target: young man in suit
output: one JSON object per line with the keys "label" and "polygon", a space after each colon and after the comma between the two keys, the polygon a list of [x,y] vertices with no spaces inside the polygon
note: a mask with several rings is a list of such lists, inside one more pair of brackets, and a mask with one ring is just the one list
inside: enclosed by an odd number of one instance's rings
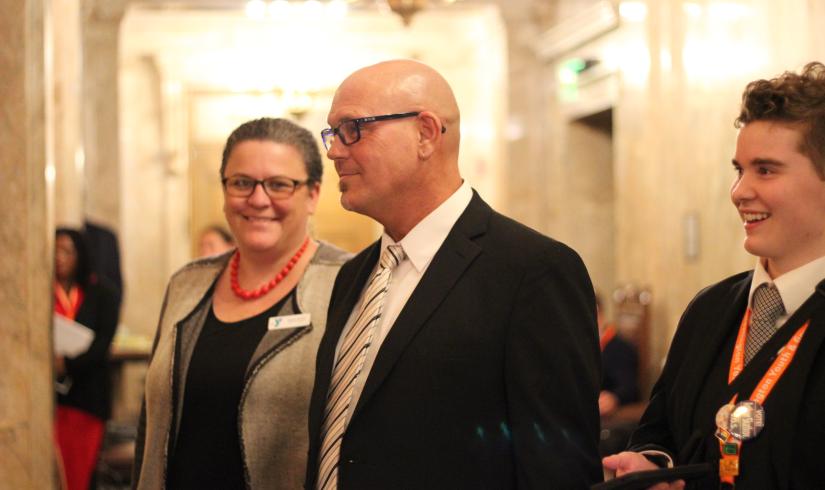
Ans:
{"label": "young man in suit", "polygon": [[[757,257],[755,269],[729,278],[700,292],[685,311],[672,343],[666,366],[652,393],[650,405],[630,442],[630,451],[604,458],[604,465],[619,475],[656,467],[642,453],[677,464],[709,462],[714,471],[691,487],[713,489],[735,485],[737,489],[822,488],[821,456],[825,442],[825,268],[825,65],[811,62],[800,74],[787,72],[775,79],[750,82],[745,91],[737,125],[740,129],[733,164],[736,175],[731,190],[731,200],[744,223],[746,251]],[[683,480],[670,484],[663,483],[655,488],[684,488]]]}
{"label": "young man in suit", "polygon": [[602,477],[597,453],[600,368],[593,288],[581,259],[569,248],[493,211],[459,176],[460,113],[448,82],[432,68],[414,61],[395,60],[360,69],[346,79],[335,93],[323,139],[340,179],[341,201],[345,208],[371,217],[384,226],[383,236],[342,268],[333,290],[326,332],[319,347],[315,385],[310,406],[310,445],[306,489],[450,489],[585,488]]}

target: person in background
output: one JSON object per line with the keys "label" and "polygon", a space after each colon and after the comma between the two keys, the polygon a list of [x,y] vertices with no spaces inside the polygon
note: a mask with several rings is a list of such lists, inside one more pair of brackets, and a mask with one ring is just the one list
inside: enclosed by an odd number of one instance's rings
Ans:
{"label": "person in background", "polygon": [[586,268],[575,251],[492,210],[460,175],[458,161],[461,126],[458,106],[448,82],[431,67],[411,60],[394,60],[363,68],[350,75],[336,91],[322,136],[340,179],[341,203],[345,208],[373,218],[384,227],[383,236],[340,269],[330,304],[329,327],[320,345],[310,415],[310,454],[306,490],[525,488],[583,489],[602,478],[597,448],[599,429],[597,402],[600,374],[594,294]]}
{"label": "person in background", "polygon": [[[825,237],[825,64],[809,63],[800,74],[789,72],[770,80],[755,80],[746,86],[736,124],[739,129],[733,162],[734,180],[729,194],[745,230],[744,249],[756,257],[754,269],[728,278],[701,291],[688,306],[679,323],[661,376],[653,389],[650,404],[630,442],[629,450],[603,459],[604,466],[618,476],[667,464],[710,463],[715,470],[705,478],[691,483],[691,488],[784,489],[823,488],[822,451],[825,446]],[[657,489],[685,487],[685,481],[658,484]]]}
{"label": "person in background", "polygon": [[201,232],[198,242],[198,257],[203,257],[219,255],[235,247],[234,239],[229,231],[222,226],[218,225],[210,225]]}
{"label": "person in background", "polygon": [[602,429],[599,446],[600,455],[608,455],[625,448],[632,430],[636,427],[638,416],[631,418],[619,413],[620,407],[639,401],[639,379],[638,354],[636,347],[625,339],[618,331],[616,325],[607,320],[600,295],[596,294],[596,301],[603,374],[602,387],[599,397],[599,408]]}
{"label": "person in background", "polygon": [[639,400],[638,371],[638,354],[636,348],[620,335],[615,325],[605,318],[603,306],[600,296],[596,295],[596,300],[603,374],[602,388],[599,398],[599,410],[602,418],[608,417],[616,413],[619,407]]}
{"label": "person in background", "polygon": [[327,305],[334,278],[348,254],[327,243],[314,240],[308,235],[308,223],[318,204],[323,165],[316,141],[310,132],[285,119],[261,118],[241,124],[227,138],[220,167],[226,219],[236,239],[237,249],[190,263],[173,275],[167,288],[146,380],[144,405],[138,431],[133,485],[139,489],[298,489],[303,481],[307,452],[307,415],[317,347],[326,325]]}
{"label": "person in background", "polygon": [[121,272],[121,263],[118,239],[114,231],[108,227],[86,219],[81,232],[85,241],[92,264],[91,269],[92,273],[106,282],[117,293],[118,311],[122,302],[124,287],[124,283]]}
{"label": "person in background", "polygon": [[111,393],[108,364],[108,352],[118,324],[118,309],[117,292],[101,278],[91,272],[91,262],[84,239],[79,231],[67,228],[58,228],[55,235],[54,286],[54,312],[94,331],[94,338],[86,351],[72,357],[55,354],[54,368],[58,383],[55,432],[66,480],[68,490],[87,490],[96,465],[103,438],[106,420],[110,417]]}

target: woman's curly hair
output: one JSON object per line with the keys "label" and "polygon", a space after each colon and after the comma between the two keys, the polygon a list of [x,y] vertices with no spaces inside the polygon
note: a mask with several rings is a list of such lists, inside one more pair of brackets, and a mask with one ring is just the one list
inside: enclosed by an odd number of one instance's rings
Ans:
{"label": "woman's curly hair", "polygon": [[825,181],[825,65],[819,62],[811,62],[806,65],[800,74],[786,72],[778,77],[768,80],[763,79],[754,81],[748,84],[743,94],[740,113],[735,122],[737,129],[751,122],[762,120],[786,123],[800,128],[802,136],[800,151],[811,159],[820,177]]}

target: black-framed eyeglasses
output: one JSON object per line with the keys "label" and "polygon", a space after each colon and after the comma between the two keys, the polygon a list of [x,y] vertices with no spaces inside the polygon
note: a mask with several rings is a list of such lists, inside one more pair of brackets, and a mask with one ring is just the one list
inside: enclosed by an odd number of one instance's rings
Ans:
{"label": "black-framed eyeglasses", "polygon": [[222,178],[222,183],[227,195],[234,197],[250,197],[254,192],[256,187],[260,184],[267,195],[272,199],[285,199],[293,195],[296,189],[300,186],[310,184],[309,180],[302,181],[282,176],[275,176],[264,179],[256,179],[243,175],[234,175],[227,178]]}
{"label": "black-framed eyeglasses", "polygon": [[[329,150],[335,138],[339,138],[342,144],[349,146],[360,140],[361,135],[360,130],[362,125],[374,122],[399,119],[418,116],[421,112],[406,112],[393,114],[374,116],[370,116],[353,119],[343,120],[336,128],[326,128],[321,131],[321,137],[326,150]],[[447,129],[443,125],[441,131],[443,134]]]}

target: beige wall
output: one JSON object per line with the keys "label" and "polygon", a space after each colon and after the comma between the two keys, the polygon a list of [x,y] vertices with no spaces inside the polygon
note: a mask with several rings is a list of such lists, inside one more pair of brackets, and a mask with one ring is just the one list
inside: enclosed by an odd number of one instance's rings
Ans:
{"label": "beige wall", "polygon": [[83,190],[85,216],[118,232],[121,224],[121,174],[119,137],[118,58],[120,39],[119,32],[121,22],[128,0],[82,0],[81,28],[82,42],[82,73],[83,83],[81,96],[83,112],[83,160],[85,181]]}
{"label": "beige wall", "polygon": [[[643,7],[643,16],[620,17],[619,27],[551,59],[546,59],[547,85],[553,87],[544,106],[547,112],[545,157],[544,184],[558,196],[548,196],[548,209],[543,221],[534,221],[540,229],[574,245],[581,251],[594,279],[610,277],[608,255],[613,256],[615,282],[630,281],[650,287],[653,292],[651,358],[654,364],[661,361],[683,310],[700,288],[752,266],[754,259],[743,252],[741,224],[727,196],[733,176],[730,163],[737,133],[733,125],[744,84],[756,78],[771,77],[787,69],[797,69],[807,61],[825,58],[825,36],[821,27],[825,21],[825,7],[822,3],[799,0],[776,2],[752,0],[734,2],[708,1],[690,3],[673,0],[629,2]],[[580,171],[596,182],[597,178],[585,164],[570,170],[571,154],[589,154],[594,150],[587,146],[575,147],[578,137],[570,131],[570,112],[589,107],[601,108],[606,100],[613,108],[613,185],[614,247],[598,250],[598,245],[579,235],[575,217],[587,218],[589,204],[568,195]],[[557,71],[563,62],[574,56],[594,56],[603,60],[602,75],[581,81],[577,97],[571,101],[562,96]],[[686,217],[698,219],[698,257],[688,257],[685,252]],[[614,91],[604,89],[606,79],[618,81]],[[513,209],[529,206],[524,201]]]}
{"label": "beige wall", "polygon": [[[187,195],[170,194],[167,189],[168,183],[174,178],[165,155],[161,124],[163,115],[160,93],[160,79],[156,64],[151,59],[139,58],[120,64],[120,119],[123,127],[127,129],[120,138],[122,159],[119,171],[123,184],[118,198],[121,220],[119,224],[125,291],[121,317],[121,329],[153,336],[164,293],[165,284],[173,268],[183,264],[171,264],[168,248],[171,238],[167,232],[166,221],[178,216],[173,205],[182,203],[188,209]],[[187,242],[178,244],[188,249]]]}
{"label": "beige wall", "polygon": [[561,158],[554,188],[559,199],[560,211],[555,222],[555,234],[562,238],[580,254],[587,265],[594,287],[603,296],[604,304],[608,306],[608,297],[615,284],[614,278],[616,262],[615,252],[616,230],[614,217],[615,209],[612,133],[610,120],[612,116],[611,111],[604,111],[587,118],[568,119],[561,129],[564,137],[559,140]]}
{"label": "beige wall", "polygon": [[80,0],[61,0],[52,2],[52,17],[62,21],[53,23],[53,45],[58,55],[52,57],[54,65],[54,89],[52,95],[54,102],[54,130],[55,202],[60,203],[55,210],[55,221],[57,225],[76,227],[82,226],[84,215],[84,163],[82,133],[82,62]]}

